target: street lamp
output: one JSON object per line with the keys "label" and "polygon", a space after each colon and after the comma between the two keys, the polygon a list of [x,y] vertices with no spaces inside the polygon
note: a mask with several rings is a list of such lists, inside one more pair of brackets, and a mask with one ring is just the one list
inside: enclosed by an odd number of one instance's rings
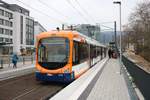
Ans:
{"label": "street lamp", "polygon": [[[121,22],[121,1],[115,1],[112,3],[117,4],[119,4],[120,8],[119,11],[120,9],[120,64],[122,61],[122,49],[121,51],[122,47],[121,42],[122,34],[121,25],[122,27]],[[120,72],[121,74],[121,71]]]}

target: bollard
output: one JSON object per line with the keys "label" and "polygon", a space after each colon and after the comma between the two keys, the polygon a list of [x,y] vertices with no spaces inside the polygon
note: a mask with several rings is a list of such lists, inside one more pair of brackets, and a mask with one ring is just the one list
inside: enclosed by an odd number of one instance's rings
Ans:
{"label": "bollard", "polygon": [[31,56],[31,62],[33,65],[33,56]]}
{"label": "bollard", "polygon": [[1,58],[1,65],[0,69],[4,68],[3,67],[3,60]]}
{"label": "bollard", "polygon": [[25,60],[23,56],[23,66],[25,64]]}
{"label": "bollard", "polygon": [[8,67],[10,67],[11,61],[9,57],[9,62],[8,60],[9,64]]}

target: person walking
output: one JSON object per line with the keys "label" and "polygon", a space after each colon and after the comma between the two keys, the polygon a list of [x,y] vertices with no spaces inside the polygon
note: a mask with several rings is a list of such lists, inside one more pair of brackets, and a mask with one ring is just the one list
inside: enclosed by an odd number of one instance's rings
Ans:
{"label": "person walking", "polygon": [[110,49],[109,48],[108,53],[109,58],[113,57],[112,56],[112,50]]}
{"label": "person walking", "polygon": [[18,58],[17,54],[14,54],[12,57],[13,68],[17,68],[17,64]]}

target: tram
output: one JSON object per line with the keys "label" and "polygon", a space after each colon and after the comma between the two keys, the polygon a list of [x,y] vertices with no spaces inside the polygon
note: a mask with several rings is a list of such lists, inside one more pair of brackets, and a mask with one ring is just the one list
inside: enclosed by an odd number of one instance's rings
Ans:
{"label": "tram", "polygon": [[106,50],[107,50],[106,46],[105,46],[101,44],[97,41],[86,36],[78,32],[74,31],[67,31],[61,30],[63,31],[52,31],[40,33],[36,38],[37,38],[36,49],[36,68],[37,70],[35,74],[36,74],[36,79],[40,81],[47,81],[66,82],[71,82],[79,77],[88,70],[88,69],[101,60],[106,57]]}

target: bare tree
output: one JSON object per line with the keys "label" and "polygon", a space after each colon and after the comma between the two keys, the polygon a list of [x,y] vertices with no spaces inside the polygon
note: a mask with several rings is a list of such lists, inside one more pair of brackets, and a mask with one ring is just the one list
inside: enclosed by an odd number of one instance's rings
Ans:
{"label": "bare tree", "polygon": [[125,34],[124,39],[125,37],[124,42],[127,44],[125,45],[129,45],[129,43],[132,43],[134,45],[136,53],[139,54],[145,58],[150,61],[150,52],[149,54],[150,48],[150,2],[149,0],[145,0],[145,1],[137,5],[137,6],[134,12],[132,13],[131,14],[129,18],[129,23],[126,25],[125,26],[124,30]]}

